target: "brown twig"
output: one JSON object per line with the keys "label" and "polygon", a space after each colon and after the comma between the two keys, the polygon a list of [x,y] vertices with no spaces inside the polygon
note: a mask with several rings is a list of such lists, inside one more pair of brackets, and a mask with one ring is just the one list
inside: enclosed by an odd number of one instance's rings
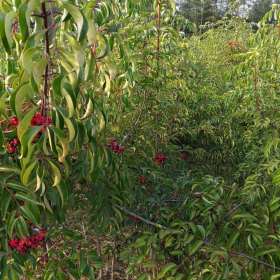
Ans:
{"label": "brown twig", "polygon": [[44,86],[42,100],[41,110],[41,114],[44,116],[46,116],[48,112],[48,108],[49,90],[49,66],[50,50],[49,31],[48,11],[47,11],[45,2],[42,2],[41,6],[42,12],[42,16],[44,24],[44,28],[46,29],[45,36],[45,54],[47,58],[47,64],[45,68],[44,81]]}

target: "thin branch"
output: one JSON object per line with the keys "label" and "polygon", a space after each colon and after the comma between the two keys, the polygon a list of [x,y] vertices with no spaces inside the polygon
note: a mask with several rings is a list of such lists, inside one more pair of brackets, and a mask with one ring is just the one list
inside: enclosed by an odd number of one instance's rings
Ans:
{"label": "thin branch", "polygon": [[44,28],[46,29],[45,36],[45,52],[47,59],[47,64],[45,68],[44,81],[44,85],[42,103],[41,112],[43,116],[47,115],[47,110],[49,94],[49,66],[50,48],[49,33],[48,14],[46,7],[46,3],[44,2],[42,2],[41,7],[42,11],[42,15],[44,24]]}
{"label": "thin branch", "polygon": [[[273,265],[266,262],[253,257],[246,254],[242,252],[234,251],[226,251],[229,255],[233,256],[233,255],[241,257],[256,263],[259,264],[263,265],[271,269],[278,271],[280,271],[280,267],[276,266]],[[119,209],[130,216],[131,216],[149,225],[153,226],[157,228],[164,229],[171,229],[167,227],[157,223],[155,223],[140,216],[123,207],[116,205],[115,207]],[[206,240],[203,241],[204,245],[211,247],[216,248],[220,250],[224,250],[224,248],[222,248],[213,244]]]}
{"label": "thin branch", "polygon": [[239,256],[247,259],[259,264],[261,264],[274,270],[280,271],[280,267],[275,266],[263,261],[258,259],[245,254],[241,252],[229,252],[233,255]]}
{"label": "thin branch", "polygon": [[163,229],[167,229],[168,228],[163,225],[153,222],[138,215],[130,211],[125,208],[118,205],[115,206],[115,207],[132,217],[136,218],[136,219],[141,221],[149,225],[153,226],[157,228]]}

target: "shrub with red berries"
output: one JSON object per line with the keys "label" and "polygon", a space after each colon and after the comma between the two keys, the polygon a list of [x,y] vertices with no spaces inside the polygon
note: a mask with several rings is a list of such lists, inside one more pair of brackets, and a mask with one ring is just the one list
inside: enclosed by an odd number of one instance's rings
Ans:
{"label": "shrub with red berries", "polygon": [[124,152],[125,148],[121,145],[118,143],[116,139],[112,139],[108,145],[107,145],[114,153],[118,154],[122,154]]}
{"label": "shrub with red berries", "polygon": [[155,159],[153,159],[156,164],[160,166],[164,164],[166,162],[167,158],[167,156],[162,153],[157,153],[154,158]]}
{"label": "shrub with red berries", "polygon": [[38,233],[30,236],[19,239],[13,239],[9,240],[9,247],[14,250],[21,254],[25,254],[31,249],[35,249],[43,245],[45,241],[47,231],[43,229],[41,229]]}

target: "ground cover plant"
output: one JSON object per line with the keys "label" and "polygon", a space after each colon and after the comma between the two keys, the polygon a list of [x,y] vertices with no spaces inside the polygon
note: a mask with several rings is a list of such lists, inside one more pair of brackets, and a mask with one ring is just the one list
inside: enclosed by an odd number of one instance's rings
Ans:
{"label": "ground cover plant", "polygon": [[223,17],[213,25],[199,29],[194,24],[177,14],[175,2],[169,0],[77,1],[55,0],[6,0],[0,2],[0,199],[0,279],[139,279],[143,280],[156,279],[176,280],[193,279],[280,279],[279,224],[280,209],[279,112],[279,6],[275,4],[260,22],[258,31],[252,30],[251,25],[239,17]]}

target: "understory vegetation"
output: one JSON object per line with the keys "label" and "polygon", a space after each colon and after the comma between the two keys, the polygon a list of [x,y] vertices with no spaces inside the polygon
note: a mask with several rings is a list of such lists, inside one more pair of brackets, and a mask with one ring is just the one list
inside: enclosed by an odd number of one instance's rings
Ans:
{"label": "understory vegetation", "polygon": [[279,8],[276,4],[263,18],[255,32],[249,24],[237,17],[223,18],[213,27],[198,33],[190,22],[177,15],[175,2],[162,0],[121,1],[7,0],[0,2],[0,126],[0,280],[29,279],[55,280],[66,279],[213,280],[226,279],[271,280],[280,279],[280,134],[280,79],[280,41]]}

